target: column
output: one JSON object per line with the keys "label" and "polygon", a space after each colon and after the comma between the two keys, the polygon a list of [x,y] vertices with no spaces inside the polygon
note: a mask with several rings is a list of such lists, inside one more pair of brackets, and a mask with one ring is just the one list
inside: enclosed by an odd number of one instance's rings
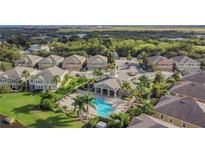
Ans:
{"label": "column", "polygon": [[101,95],[103,95],[103,89],[101,88],[100,87],[101,91]]}
{"label": "column", "polygon": [[116,99],[117,95],[116,91],[114,91],[114,92],[114,96]]}
{"label": "column", "polygon": [[110,97],[110,90],[107,90],[107,96]]}

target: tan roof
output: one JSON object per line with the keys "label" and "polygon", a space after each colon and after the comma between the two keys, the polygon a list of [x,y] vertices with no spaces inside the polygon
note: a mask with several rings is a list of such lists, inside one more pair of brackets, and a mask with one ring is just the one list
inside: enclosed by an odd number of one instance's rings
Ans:
{"label": "tan roof", "polygon": [[108,58],[104,56],[100,55],[96,55],[91,57],[88,59],[88,61],[92,61],[94,59],[99,59],[100,61],[107,62]]}
{"label": "tan roof", "polygon": [[41,60],[42,61],[43,60],[47,60],[51,62],[53,62],[53,61],[57,63],[62,62],[64,59],[64,57],[59,56],[55,55],[51,55]]}
{"label": "tan roof", "polygon": [[35,70],[33,68],[25,67],[16,67],[12,69],[11,69],[0,75],[1,76],[2,76],[8,79],[16,80],[20,80],[21,79],[21,75],[24,70],[29,71],[27,72],[31,73]]}
{"label": "tan roof", "polygon": [[49,58],[50,58],[57,62],[60,62],[64,60],[64,57],[59,56],[55,55],[50,55]]}
{"label": "tan roof", "polygon": [[164,60],[170,61],[171,64],[172,62],[172,61],[165,57],[161,56],[153,56],[148,58],[148,63],[151,64],[157,64],[159,61]]}
{"label": "tan roof", "polygon": [[48,68],[44,70],[41,71],[35,75],[31,77],[31,79],[38,78],[36,77],[41,77],[47,80],[53,80],[53,77],[57,75],[61,76],[60,77],[67,73],[67,71],[66,70],[62,70],[61,68],[55,66],[55,67]]}
{"label": "tan roof", "polygon": [[86,59],[85,57],[78,55],[73,55],[71,56],[70,56],[64,59],[66,60],[63,61],[69,61],[70,59],[79,61],[79,62],[83,63]]}
{"label": "tan roof", "polygon": [[187,56],[175,56],[177,57],[172,57],[171,59],[176,62],[179,63],[186,63],[186,62],[199,64],[201,63]]}
{"label": "tan roof", "polygon": [[111,78],[104,80],[95,84],[94,86],[102,87],[106,87],[110,88],[114,90],[120,89],[121,85],[120,81],[116,78]]}
{"label": "tan roof", "polygon": [[25,59],[27,62],[27,58],[29,60],[34,64],[41,60],[42,59],[44,59],[42,57],[34,55],[25,55],[20,59],[16,61],[18,61],[22,59]]}

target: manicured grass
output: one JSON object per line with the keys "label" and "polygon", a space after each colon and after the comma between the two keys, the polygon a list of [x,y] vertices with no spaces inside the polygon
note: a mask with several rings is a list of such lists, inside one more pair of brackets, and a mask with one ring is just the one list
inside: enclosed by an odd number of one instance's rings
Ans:
{"label": "manicured grass", "polygon": [[6,94],[0,95],[0,114],[4,115],[5,116],[13,117],[25,126],[28,127],[38,127],[42,128],[59,127],[81,127],[82,123],[81,122],[76,120],[76,118],[72,117],[67,117],[64,113],[60,112],[57,113],[49,111],[43,111],[39,110],[38,105],[40,101],[40,94],[24,93],[9,93],[11,94]]}

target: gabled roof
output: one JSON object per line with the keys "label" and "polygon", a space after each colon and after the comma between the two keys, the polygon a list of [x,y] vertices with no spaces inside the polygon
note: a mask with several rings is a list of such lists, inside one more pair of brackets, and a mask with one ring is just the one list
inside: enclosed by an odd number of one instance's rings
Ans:
{"label": "gabled roof", "polygon": [[96,59],[102,62],[107,62],[108,58],[104,56],[100,55],[96,55],[91,57],[87,60],[92,62],[94,58],[95,59]]}
{"label": "gabled roof", "polygon": [[42,57],[34,55],[24,55],[21,59],[17,60],[17,62],[21,60],[22,59],[27,60],[25,61],[29,60],[33,63],[35,64],[36,63],[42,59],[44,59]]}
{"label": "gabled roof", "polygon": [[64,57],[59,56],[55,55],[50,55],[49,58],[50,58],[56,62],[60,62],[64,60]]}
{"label": "gabled roof", "polygon": [[[163,96],[160,100],[158,104],[154,107],[155,111],[159,112],[166,115],[179,119],[192,124],[196,125],[200,127],[205,127],[205,104],[193,101],[194,100],[179,98],[181,97],[169,96]],[[166,97],[166,99],[163,98]]]}
{"label": "gabled roof", "polygon": [[149,116],[145,114],[141,114],[141,115],[137,117],[133,117],[130,122],[128,127],[131,128],[174,128],[177,127],[168,123],[153,117]]}
{"label": "gabled roof", "polygon": [[116,90],[120,88],[121,86],[121,85],[120,81],[116,78],[110,78],[105,80],[104,80],[95,84],[95,86],[99,86],[108,87],[114,90]]}
{"label": "gabled roof", "polygon": [[180,84],[173,87],[170,91],[173,92],[184,95],[189,96],[200,99],[204,99],[205,101],[205,85],[203,84],[190,82],[186,82],[181,84]]}
{"label": "gabled roof", "polygon": [[195,73],[193,73],[185,76],[183,79],[184,80],[193,82],[205,84],[205,71],[201,72]]}
{"label": "gabled roof", "polygon": [[73,55],[71,56],[70,56],[64,59],[66,60],[63,61],[67,61],[71,60],[71,59],[76,61],[77,59],[77,61],[82,63],[87,59],[85,57],[78,55]]}
{"label": "gabled roof", "polygon": [[51,55],[45,58],[38,62],[44,61],[42,60],[47,60],[51,62],[55,62],[58,63],[63,61],[64,59],[64,57],[59,56],[55,55]]}
{"label": "gabled roof", "polygon": [[21,79],[21,75],[24,70],[29,71],[27,72],[31,73],[35,70],[33,68],[25,67],[16,67],[14,68],[9,70],[1,74],[0,76],[4,77],[8,79],[16,80],[20,80]]}
{"label": "gabled roof", "polygon": [[160,61],[163,60],[170,61],[171,64],[171,62],[168,58],[161,56],[153,56],[148,58],[148,63],[152,64],[156,64]]}
{"label": "gabled roof", "polygon": [[60,77],[66,73],[68,71],[63,70],[60,68],[55,66],[55,67],[48,68],[44,70],[41,70],[40,72],[30,78],[33,79],[40,77],[44,78],[46,80],[53,80],[54,76],[59,75]]}
{"label": "gabled roof", "polygon": [[175,57],[174,57],[171,59],[178,63],[187,63],[187,62],[191,63],[195,63],[199,64],[201,63],[187,56],[177,56]]}

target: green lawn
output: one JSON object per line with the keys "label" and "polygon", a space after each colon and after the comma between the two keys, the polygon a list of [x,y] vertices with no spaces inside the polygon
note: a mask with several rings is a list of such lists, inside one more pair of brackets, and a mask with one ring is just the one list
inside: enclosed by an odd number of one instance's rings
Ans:
{"label": "green lawn", "polygon": [[13,117],[25,126],[28,127],[38,127],[42,128],[57,127],[81,127],[82,123],[74,118],[70,117],[68,117],[63,113],[60,112],[58,113],[53,112],[49,111],[43,111],[39,110],[38,105],[40,101],[40,97],[39,94],[25,93],[9,93],[11,94],[6,94],[0,95],[0,114],[4,115],[5,116]]}

